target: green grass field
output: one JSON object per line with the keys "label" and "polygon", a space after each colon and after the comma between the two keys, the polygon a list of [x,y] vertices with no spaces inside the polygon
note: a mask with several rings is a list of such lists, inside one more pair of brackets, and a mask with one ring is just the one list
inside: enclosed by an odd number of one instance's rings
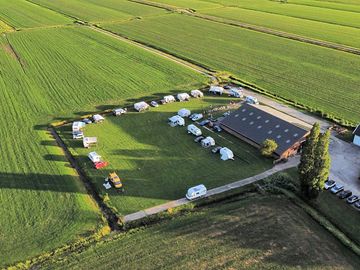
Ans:
{"label": "green grass field", "polygon": [[13,30],[11,26],[8,25],[4,22],[0,20],[0,34],[3,33],[8,32]]}
{"label": "green grass field", "polygon": [[[175,199],[184,197],[186,192],[189,187],[202,183],[211,188],[219,186],[257,174],[271,167],[271,161],[261,157],[259,151],[235,138],[231,137],[231,141],[226,141],[230,137],[223,133],[221,134],[227,138],[221,138],[215,132],[211,135],[219,145],[226,146],[233,150],[237,160],[224,162],[220,160],[220,155],[211,154],[210,149],[204,149],[193,141],[194,137],[187,134],[186,127],[177,127],[171,128],[167,123],[168,118],[176,114],[178,110],[185,107],[193,111],[202,111],[212,105],[221,105],[230,100],[222,98],[208,98],[184,103],[178,102],[154,108],[145,113],[129,113],[120,117],[109,116],[103,124],[86,126],[85,135],[99,137],[99,146],[90,149],[83,148],[82,141],[76,141],[71,138],[71,126],[61,127],[61,133],[74,153],[78,156],[77,160],[84,168],[87,174],[96,186],[99,193],[103,195],[107,192],[102,185],[106,176],[109,172],[116,171],[123,180],[125,187],[125,194],[120,194],[113,190],[108,191],[111,205],[116,207],[119,213],[123,215],[131,213]],[[93,169],[92,164],[87,155],[90,151],[95,151],[111,164],[108,168],[100,170]],[[187,120],[186,125],[190,124],[191,120]]]}
{"label": "green grass field", "polygon": [[140,16],[151,16],[165,13],[165,11],[160,9],[135,3],[125,0],[72,0],[71,1],[65,0],[29,0],[32,2],[54,10],[82,20],[94,22],[113,21],[117,21],[128,20]]}
{"label": "green grass field", "polygon": [[230,203],[217,204],[212,207],[204,208],[190,214],[139,230],[117,236],[110,240],[101,242],[87,249],[57,258],[45,265],[41,265],[41,269],[192,269],[327,269],[357,269],[360,260],[325,231],[304,212],[289,201],[280,197],[268,196],[253,196]]}
{"label": "green grass field", "polygon": [[34,4],[24,0],[0,0],[0,20],[2,20],[13,27],[18,29],[21,28],[25,28],[38,27],[60,25],[68,24],[72,23],[72,20],[60,14],[44,8],[38,6]]}
{"label": "green grass field", "polygon": [[82,114],[88,110],[94,111],[100,106],[124,102],[128,99],[160,92],[167,92],[176,88],[192,87],[204,83],[207,79],[171,62],[101,34],[86,29],[68,27],[15,32],[7,34],[10,45],[5,37],[0,36],[0,90],[2,94],[0,101],[0,134],[1,146],[0,157],[3,161],[0,165],[0,199],[1,203],[0,218],[0,267],[34,256],[91,233],[101,224],[99,211],[86,193],[82,185],[60,150],[45,128],[50,121]]}
{"label": "green grass field", "polygon": [[[162,49],[184,58],[188,59],[217,70],[227,71],[244,80],[252,83],[272,93],[300,104],[304,104],[313,109],[320,110],[331,115],[357,123],[360,116],[356,103],[360,98],[358,88],[360,81],[357,71],[360,67],[360,61],[358,57],[349,54],[272,36],[230,26],[181,15],[167,15],[160,18],[152,18],[126,23],[102,25],[107,29]],[[176,26],[182,24],[181,28]]]}

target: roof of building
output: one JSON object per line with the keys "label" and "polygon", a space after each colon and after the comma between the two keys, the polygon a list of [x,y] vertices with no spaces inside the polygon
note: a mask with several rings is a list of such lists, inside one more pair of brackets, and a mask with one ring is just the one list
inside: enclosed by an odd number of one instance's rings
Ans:
{"label": "roof of building", "polygon": [[354,131],[353,134],[357,136],[360,136],[360,124],[359,124]]}
{"label": "roof of building", "polygon": [[221,121],[221,125],[230,129],[235,132],[259,145],[260,145],[267,139],[273,139],[278,145],[278,147],[274,153],[280,156],[308,133],[308,131],[282,119],[277,117],[254,106],[247,104],[243,104],[240,109],[232,113]]}

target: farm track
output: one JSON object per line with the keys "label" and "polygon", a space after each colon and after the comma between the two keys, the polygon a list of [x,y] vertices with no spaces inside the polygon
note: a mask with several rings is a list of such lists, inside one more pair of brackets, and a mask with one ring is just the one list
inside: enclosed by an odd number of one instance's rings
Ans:
{"label": "farm track", "polygon": [[90,196],[95,200],[99,208],[106,219],[108,224],[112,231],[119,231],[120,227],[118,223],[118,218],[114,212],[107,206],[104,203],[96,191],[94,186],[88,178],[85,173],[82,169],[77,163],[75,159],[72,155],[68,149],[66,145],[57,133],[54,128],[49,128],[49,130],[56,141],[59,147],[61,147],[66,157],[71,165],[76,171],[79,177],[84,184],[85,187]]}
{"label": "farm track", "polygon": [[188,10],[174,7],[168,5],[155,3],[150,1],[136,0],[128,0],[134,2],[145,5],[148,5],[156,7],[175,12],[179,12],[185,15],[191,16],[202,19],[218,23],[229,25],[246,29],[259,32],[276,36],[297,41],[323,47],[337,50],[353,54],[360,55],[360,49],[331,42],[324,41],[302,36],[286,32],[280,31],[265,27],[255,25],[232,20],[221,18],[219,17],[192,12]]}

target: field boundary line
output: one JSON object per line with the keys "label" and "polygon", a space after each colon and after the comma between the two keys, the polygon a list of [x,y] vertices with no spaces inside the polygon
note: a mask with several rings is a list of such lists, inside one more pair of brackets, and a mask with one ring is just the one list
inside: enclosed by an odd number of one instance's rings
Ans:
{"label": "field boundary line", "polygon": [[[259,174],[227,184],[208,190],[207,194],[202,198],[206,198],[235,189],[254,183],[281,171],[289,169],[297,166],[299,162],[299,157],[294,157],[286,163],[276,165],[272,168]],[[182,198],[177,200],[172,201],[159,205],[130,214],[124,216],[124,224],[131,222],[143,219],[150,216],[158,213],[163,212],[171,208],[177,207],[188,204],[194,202],[186,199],[186,198]]]}
{"label": "field boundary line", "polygon": [[344,52],[353,54],[360,55],[360,49],[349,46],[331,42],[316,39],[298,35],[273,29],[265,27],[233,20],[223,18],[190,11],[187,9],[179,8],[164,4],[160,4],[146,0],[127,0],[129,1],[141,4],[148,5],[156,7],[186,15],[210,21],[227,25],[243,28],[249,30],[263,33],[279,37],[301,42],[326,48],[338,50]]}
{"label": "field boundary line", "polygon": [[69,150],[64,142],[53,127],[49,127],[48,129],[54,138],[59,147],[62,149],[66,157],[70,164],[76,171],[78,176],[84,185],[89,195],[94,199],[100,210],[106,219],[111,230],[112,231],[118,231],[121,229],[118,223],[118,218],[116,214],[103,202],[99,195],[96,191],[95,187],[87,176],[83,170],[77,163],[75,159]]}

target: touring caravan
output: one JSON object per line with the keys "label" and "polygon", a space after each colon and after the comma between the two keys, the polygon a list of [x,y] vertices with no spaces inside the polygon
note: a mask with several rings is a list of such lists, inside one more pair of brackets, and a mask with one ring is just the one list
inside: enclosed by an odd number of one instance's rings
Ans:
{"label": "touring caravan", "polygon": [[187,126],[187,130],[189,134],[192,134],[196,136],[201,136],[202,134],[202,133],[201,129],[197,127],[193,124],[191,124]]}
{"label": "touring caravan", "polygon": [[207,191],[206,187],[202,184],[199,185],[194,187],[189,188],[186,194],[186,198],[189,200],[193,200],[204,196],[206,195]]}

